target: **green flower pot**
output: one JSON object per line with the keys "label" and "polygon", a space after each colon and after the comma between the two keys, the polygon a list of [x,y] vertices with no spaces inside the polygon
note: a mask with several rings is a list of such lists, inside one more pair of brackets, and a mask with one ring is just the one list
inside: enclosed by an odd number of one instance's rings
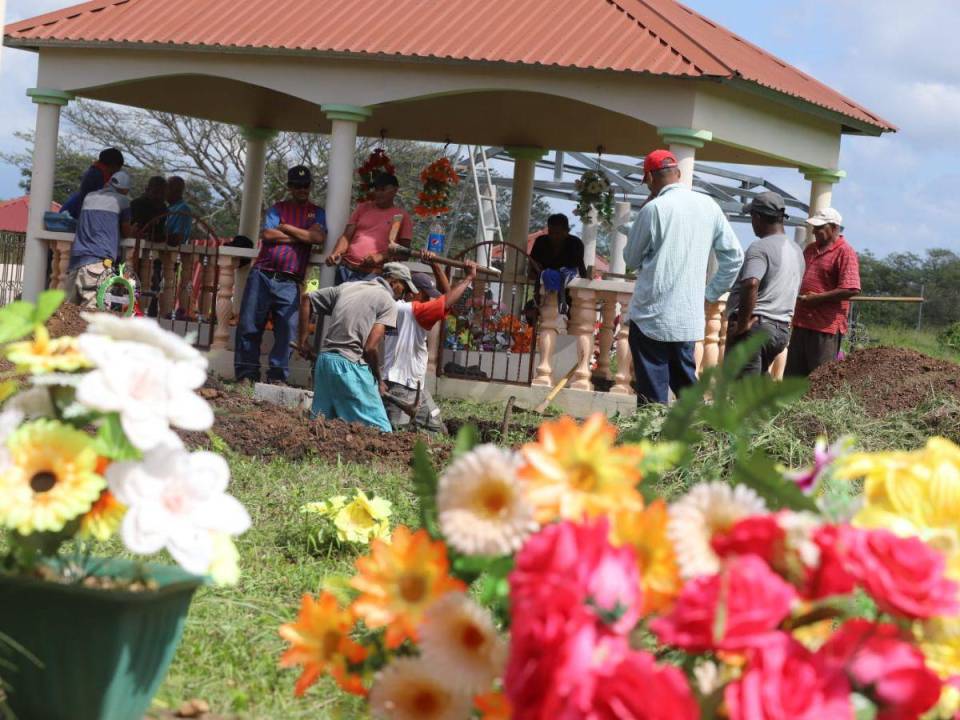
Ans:
{"label": "green flower pot", "polygon": [[30,578],[0,575],[0,633],[7,635],[37,659],[40,664],[18,653],[4,655],[17,669],[2,671],[11,688],[7,702],[19,720],[141,720],[165,675],[181,637],[191,598],[204,580],[171,566],[144,565],[124,560],[107,560],[97,569],[96,575],[132,578],[142,568],[160,585],[156,591],[132,592],[88,588],[77,585],[63,585]]}

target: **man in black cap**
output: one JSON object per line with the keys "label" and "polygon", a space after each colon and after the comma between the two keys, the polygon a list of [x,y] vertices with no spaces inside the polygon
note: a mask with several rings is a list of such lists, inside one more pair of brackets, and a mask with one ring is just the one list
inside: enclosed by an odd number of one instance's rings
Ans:
{"label": "man in black cap", "polygon": [[755,374],[766,373],[776,357],[787,347],[791,321],[804,268],[804,261],[802,249],[785,234],[784,225],[786,214],[783,197],[773,192],[765,192],[756,196],[743,210],[750,215],[754,233],[758,238],[746,250],[745,259],[738,278],[730,294],[727,307],[729,315],[727,338],[727,351],[753,334],[764,331],[768,339],[743,369],[743,374]]}
{"label": "man in black cap", "polygon": [[236,335],[235,376],[237,380],[260,381],[260,347],[263,333],[269,316],[273,319],[274,344],[269,356],[268,382],[285,383],[289,371],[290,343],[297,338],[300,286],[304,280],[313,247],[322,248],[326,235],[325,211],[310,201],[312,179],[309,169],[301,165],[289,169],[287,186],[290,198],[275,204],[267,212],[260,237],[260,250],[248,277],[241,304]]}

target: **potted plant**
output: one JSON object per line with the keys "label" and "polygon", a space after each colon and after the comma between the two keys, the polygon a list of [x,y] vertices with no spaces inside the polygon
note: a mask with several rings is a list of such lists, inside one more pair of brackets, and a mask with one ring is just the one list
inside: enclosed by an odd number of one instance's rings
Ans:
{"label": "potted plant", "polygon": [[[248,529],[251,520],[243,506],[226,492],[230,472],[225,460],[212,452],[188,452],[172,428],[197,431],[211,428],[214,413],[195,391],[206,381],[206,358],[184,341],[146,318],[125,318],[103,313],[86,315],[88,330],[78,337],[50,338],[44,324],[64,299],[61,290],[42,294],[35,305],[21,301],[0,309],[0,346],[14,369],[4,374],[0,388],[0,529],[3,541],[0,563],[0,631],[20,652],[7,663],[8,704],[17,717],[72,720],[117,720],[142,717],[166,672],[180,638],[192,595],[203,582],[236,582],[238,557],[231,538]],[[131,557],[99,557],[94,544],[118,534],[130,555],[151,555],[166,549],[180,567],[145,563]]]}
{"label": "potted plant", "polygon": [[596,219],[605,229],[610,229],[613,223],[614,209],[614,193],[610,182],[605,173],[599,170],[586,170],[580,178],[575,181],[575,187],[577,191],[577,206],[573,212],[584,222],[588,222],[591,218],[592,211],[596,211]]}

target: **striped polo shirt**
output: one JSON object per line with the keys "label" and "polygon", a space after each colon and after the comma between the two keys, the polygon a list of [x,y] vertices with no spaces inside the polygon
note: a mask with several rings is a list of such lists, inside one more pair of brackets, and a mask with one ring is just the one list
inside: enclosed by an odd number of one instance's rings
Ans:
{"label": "striped polo shirt", "polygon": [[90,192],[84,200],[74,241],[71,247],[69,271],[90,264],[101,262],[106,259],[117,260],[119,253],[120,231],[120,223],[130,222],[130,200],[109,186],[102,190]]}
{"label": "striped polo shirt", "polygon": [[[261,239],[261,248],[254,264],[255,268],[270,272],[282,272],[291,274],[301,279],[305,276],[312,248],[311,244],[299,242],[289,243],[280,243]],[[276,203],[267,211],[263,226],[263,230],[274,229],[283,224],[306,230],[316,224],[326,229],[324,210],[310,202],[302,204],[287,200]]]}

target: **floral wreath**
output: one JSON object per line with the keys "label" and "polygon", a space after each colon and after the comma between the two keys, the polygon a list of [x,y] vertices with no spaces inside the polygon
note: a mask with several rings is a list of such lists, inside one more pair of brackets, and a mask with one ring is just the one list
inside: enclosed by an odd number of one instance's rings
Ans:
{"label": "floral wreath", "polygon": [[395,167],[383,147],[379,147],[373,150],[365,162],[358,168],[359,182],[357,188],[357,199],[362,202],[373,199],[373,183],[377,176],[383,174],[395,174]]}
{"label": "floral wreath", "polygon": [[575,181],[578,205],[573,212],[585,222],[589,221],[591,210],[596,210],[598,221],[607,229],[612,228],[614,213],[614,193],[610,182],[606,175],[599,170],[586,170],[581,177]]}
{"label": "floral wreath", "polygon": [[423,185],[418,194],[418,203],[414,209],[415,214],[421,217],[441,216],[450,212],[449,201],[453,186],[459,184],[459,178],[448,157],[442,157],[429,165],[420,172],[420,179]]}

